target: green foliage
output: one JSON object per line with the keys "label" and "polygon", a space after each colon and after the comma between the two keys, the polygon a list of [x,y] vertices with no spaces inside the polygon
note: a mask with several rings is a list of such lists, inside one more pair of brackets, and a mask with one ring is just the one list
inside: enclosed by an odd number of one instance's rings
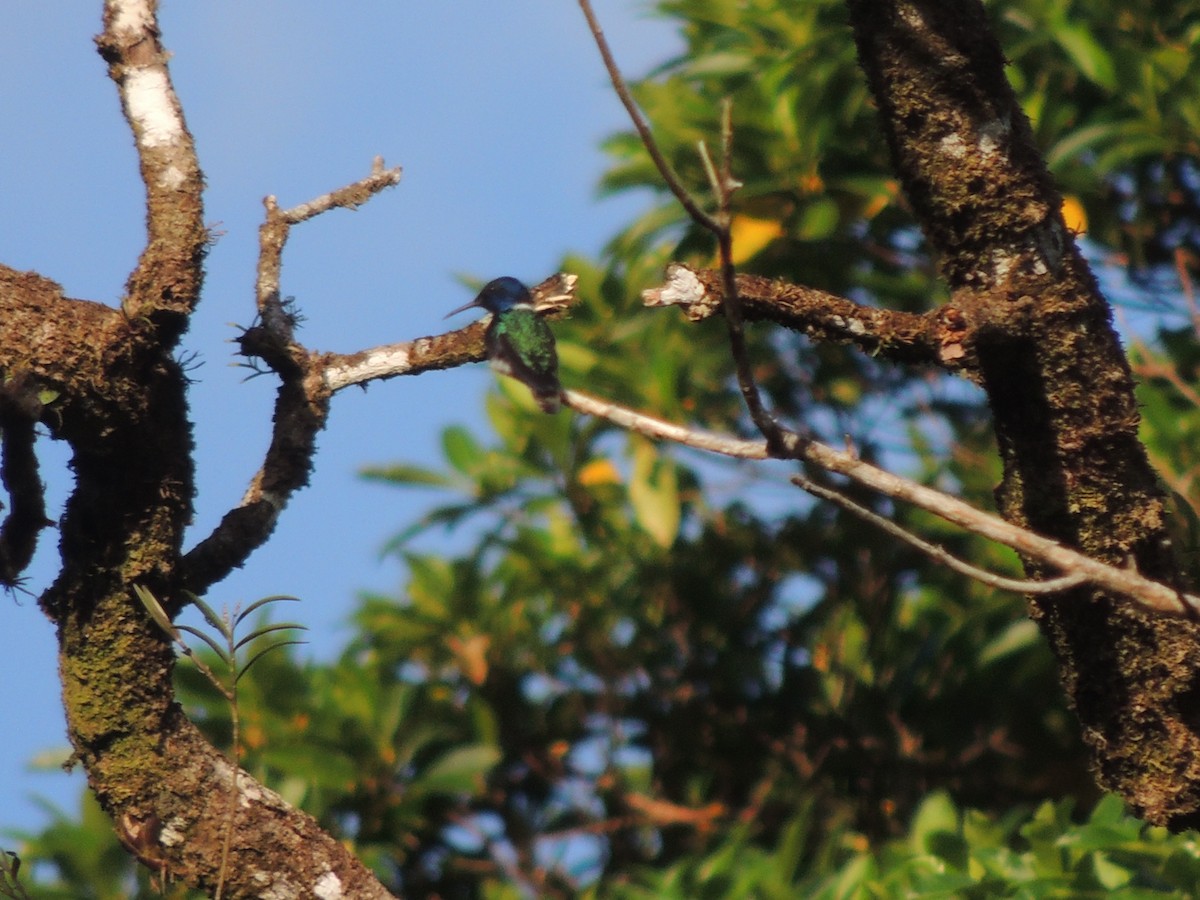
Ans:
{"label": "green foliage", "polygon": [[[753,259],[756,271],[787,276],[802,266],[808,284],[840,291],[880,280],[888,305],[934,304],[927,262],[912,256],[911,223],[890,171],[885,146],[856,63],[843,3],[835,0],[783,5],[767,0],[659,0],[657,10],[681,21],[687,50],[638,87],[637,97],[674,165],[698,196],[706,190],[694,144],[715,137],[720,100],[730,96],[734,101],[735,171],[747,187],[735,197],[742,215],[778,223],[780,235]],[[1124,253],[1137,268],[1162,262],[1178,247],[1200,250],[1200,91],[1200,24],[1187,4],[1018,0],[993,0],[987,7],[1009,62],[1009,76],[1057,181],[1083,210],[1089,239]],[[686,235],[676,255],[710,250],[684,223],[681,210],[666,204],[633,224],[613,246],[619,255],[632,255],[661,237]],[[608,191],[640,186],[665,191],[639,143],[629,132],[609,139],[605,146],[616,161],[604,182]],[[927,277],[909,283],[916,263],[922,263]]]}
{"label": "green foliage", "polygon": [[81,799],[81,810],[75,815],[44,804],[45,811],[50,815],[50,823],[37,834],[14,832],[9,836],[19,842],[20,856],[24,862],[19,873],[28,886],[28,895],[39,900],[141,900],[199,898],[200,894],[191,894],[180,888],[153,881],[145,870],[137,870],[131,857],[118,841],[110,821],[90,793],[85,792]]}
{"label": "green foliage", "polygon": [[29,896],[20,881],[19,875],[21,860],[16,854],[5,850],[0,850],[0,895],[18,900],[25,900]]}
{"label": "green foliage", "polygon": [[[174,623],[154,595],[142,585],[134,585],[134,592],[153,620],[173,639],[183,652],[230,703],[236,705],[238,684],[256,662],[271,651],[302,642],[292,639],[268,639],[269,635],[285,631],[306,630],[306,626],[292,622],[264,624],[247,635],[239,636],[238,629],[252,615],[272,603],[287,601],[295,602],[299,598],[284,596],[270,596],[256,601],[245,608],[219,614],[200,597],[192,595],[190,600],[201,612],[209,626],[217,633],[221,640],[198,628]],[[228,675],[223,678],[196,656],[183,637],[185,633],[202,640],[217,658]],[[243,649],[249,652],[243,658],[238,657]]]}
{"label": "green foliage", "polygon": [[[621,900],[660,898],[810,898],[817,900],[896,897],[943,898],[1147,898],[1194,896],[1200,888],[1200,848],[1194,835],[1170,835],[1163,829],[1150,828],[1124,813],[1118,799],[1107,797],[1082,822],[1074,817],[1072,801],[1044,802],[1032,813],[1018,809],[1000,817],[958,808],[944,791],[931,793],[916,810],[908,832],[876,849],[866,849],[863,837],[847,834],[822,839],[803,815],[790,822],[774,845],[764,847],[753,840],[751,826],[740,826],[708,854],[659,871],[643,870],[624,881],[588,892],[588,897]],[[811,856],[822,863],[806,871],[797,867],[807,840],[822,844]]]}
{"label": "green foliage", "polygon": [[[501,379],[486,400],[487,427],[445,429],[441,465],[375,464],[364,475],[389,487],[437,492],[436,505],[386,545],[407,573],[400,597],[364,596],[354,617],[357,637],[332,664],[302,662],[291,647],[269,654],[275,625],[235,642],[228,619],[204,612],[224,642],[181,628],[206,644],[201,663],[250,659],[235,677],[241,730],[200,669],[179,667],[185,708],[218,744],[236,743],[244,767],[314,815],[408,896],[775,897],[1190,896],[1198,891],[1195,839],[1146,828],[1097,795],[1048,652],[1021,603],[940,568],[840,510],[811,502],[787,483],[787,467],[714,461],[571,415],[542,416],[524,390]],[[736,200],[735,251],[744,267],[894,308],[931,309],[942,291],[891,174],[840,1],[662,0],[655,9],[680,22],[687,50],[635,89],[664,149],[687,184],[706,190],[695,142],[715,139],[721,98],[734,98]],[[1197,24],[1176,5],[996,0],[988,8],[1011,62],[1010,76],[1060,183],[1087,214],[1092,241],[1142,267],[1196,245]],[[584,302],[556,327],[562,383],[696,427],[750,434],[720,321],[694,325],[640,305],[669,259],[710,262],[713,248],[666,198],[641,145],[624,133],[605,142],[613,162],[604,189],[654,188],[662,201],[613,239],[602,261],[566,258]],[[981,397],[970,389],[763,328],[749,334],[755,373],[776,412],[877,461],[987,506],[999,473]],[[1181,543],[1200,548],[1200,518],[1191,507],[1200,403],[1189,387],[1199,359],[1190,330],[1137,353],[1147,446],[1180,500]],[[129,883],[96,874],[100,824],[77,836],[62,818],[21,847],[23,859],[53,864],[63,885]],[[1017,575],[1014,556],[921,514],[851,491],[855,499],[983,567]]]}

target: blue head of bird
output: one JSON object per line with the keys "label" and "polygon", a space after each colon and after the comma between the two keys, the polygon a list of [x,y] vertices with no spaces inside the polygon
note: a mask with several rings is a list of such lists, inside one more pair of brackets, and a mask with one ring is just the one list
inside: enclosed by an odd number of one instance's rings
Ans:
{"label": "blue head of bird", "polygon": [[501,314],[518,307],[533,308],[533,301],[529,289],[519,280],[510,276],[503,276],[487,283],[472,301],[446,314],[446,318],[471,308],[479,307],[494,314]]}
{"label": "blue head of bird", "polygon": [[484,336],[488,359],[494,370],[527,384],[544,412],[555,412],[559,407],[562,389],[557,376],[557,357],[553,332],[548,325],[536,312],[530,290],[516,278],[505,276],[488,282],[473,300],[448,314],[452,315],[474,307],[480,307],[493,314]]}

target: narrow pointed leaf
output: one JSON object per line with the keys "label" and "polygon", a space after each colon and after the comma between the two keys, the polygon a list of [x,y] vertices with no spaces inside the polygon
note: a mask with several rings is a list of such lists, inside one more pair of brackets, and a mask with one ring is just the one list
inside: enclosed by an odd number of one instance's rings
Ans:
{"label": "narrow pointed leaf", "polygon": [[161,605],[150,590],[141,585],[135,584],[133,588],[136,595],[154,621],[169,635],[175,635],[175,628]]}
{"label": "narrow pointed leaf", "polygon": [[272,595],[256,601],[248,606],[245,610],[238,614],[234,621],[234,626],[235,630],[248,616],[266,604],[273,603],[279,601],[290,601],[299,602],[299,598],[289,595]]}
{"label": "narrow pointed leaf", "polygon": [[260,659],[266,654],[272,651],[283,647],[295,645],[301,645],[308,642],[301,640],[287,640],[272,644],[263,648],[253,655],[240,669],[236,674],[234,678],[234,684],[239,683],[242,677],[246,675],[250,668]]}
{"label": "narrow pointed leaf", "polygon": [[228,649],[207,633],[191,626],[185,625],[178,626],[179,631],[193,635],[203,641],[228,665],[230,659]]}
{"label": "narrow pointed leaf", "polygon": [[390,483],[396,485],[410,485],[440,487],[451,487],[455,480],[441,472],[421,466],[402,464],[366,467],[360,470],[360,477],[373,481]]}
{"label": "narrow pointed leaf", "polygon": [[232,634],[226,621],[209,605],[200,597],[193,595],[192,601],[200,610],[209,624],[218,631],[228,640],[232,640]]}
{"label": "narrow pointed leaf", "polygon": [[263,636],[278,631],[291,629],[295,630],[304,631],[308,630],[307,627],[301,624],[287,622],[289,623],[275,623],[256,630],[240,639],[234,646],[235,652],[244,646]]}

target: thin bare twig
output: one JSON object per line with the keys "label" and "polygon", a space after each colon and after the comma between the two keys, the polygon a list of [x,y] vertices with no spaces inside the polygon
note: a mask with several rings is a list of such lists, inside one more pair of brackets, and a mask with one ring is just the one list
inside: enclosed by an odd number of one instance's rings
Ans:
{"label": "thin bare twig", "polygon": [[[741,186],[732,175],[732,104],[728,99],[722,104],[721,127],[721,157],[719,168],[713,162],[705,144],[701,142],[699,152],[718,206],[717,217],[707,214],[679,179],[661,152],[648,125],[636,106],[588,0],[579,0],[579,4],[588,23],[615,91],[626,109],[642,142],[664,181],[694,222],[714,235],[718,243],[724,286],[723,312],[726,318],[738,382],[752,420],[773,448],[781,443],[785,431],[780,423],[766,410],[752,372],[746,347],[742,313],[737,292],[736,270],[733,264],[730,209],[732,194]],[[792,431],[794,439],[804,440]]]}
{"label": "thin bare twig", "polygon": [[283,248],[287,241],[291,226],[302,222],[335,208],[355,209],[376,194],[399,183],[402,173],[401,167],[385,168],[382,157],[374,157],[370,175],[351,184],[288,209],[279,209],[275,196],[269,195],[264,200],[267,216],[260,228],[260,251],[256,284],[257,307],[261,315],[265,314],[272,299],[279,298]]}
{"label": "thin bare twig", "polygon": [[720,227],[715,220],[704,211],[680,180],[658,146],[649,127],[637,106],[614,58],[589,0],[577,0],[586,19],[615,91],[626,110],[643,144],[667,186],[694,221],[715,234]]}
{"label": "thin bare twig", "polygon": [[1046,594],[1060,592],[1087,583],[1087,577],[1078,572],[1047,580],[1016,579],[998,575],[964,561],[937,545],[930,543],[886,518],[859,504],[837,491],[821,485],[803,476],[798,475],[791,478],[792,482],[813,495],[833,503],[869,523],[874,525],[897,539],[909,544],[935,561],[971,578],[998,589],[1031,594],[1035,593]]}
{"label": "thin bare twig", "polygon": [[[701,144],[701,150],[719,208],[717,238],[724,296],[722,308],[727,324],[731,354],[734,360],[738,385],[753,421],[772,449],[781,445],[785,429],[766,409],[752,371],[745,336],[743,309],[737,286],[737,274],[732,253],[731,210],[732,194],[741,185],[732,176],[732,103],[727,98],[722,104],[721,127],[722,155],[719,172],[710,159],[705,146]],[[794,432],[789,432],[799,439],[803,439]]]}
{"label": "thin bare twig", "polygon": [[[878,468],[846,452],[812,440],[785,436],[784,449],[787,458],[799,459],[848,478],[892,498],[909,503],[976,534],[1006,546],[1068,575],[1079,573],[1087,583],[1129,598],[1152,611],[1195,618],[1200,616],[1200,599],[1139,575],[1136,571],[1112,566],[980,510],[959,499]],[[737,440],[690,429],[573,391],[564,391],[564,403],[579,412],[599,416],[651,438],[670,440],[687,446],[744,459],[765,459],[771,456],[765,443]]]}
{"label": "thin bare twig", "polygon": [[180,567],[181,586],[198,595],[240,565],[271,536],[279,516],[295,491],[307,484],[316,447],[316,436],[326,425],[332,391],[321,378],[324,357],[293,342],[295,315],[279,297],[282,253],[293,225],[335,208],[355,208],[400,180],[400,168],[385,169],[381,158],[376,157],[368,177],[287,210],[279,209],[273,196],[265,198],[266,218],[261,228],[256,297],[259,321],[239,338],[243,353],[261,358],[281,379],[274,412],[272,438],[262,465],[252,479],[239,505],[227,513],[213,531],[182,558]]}

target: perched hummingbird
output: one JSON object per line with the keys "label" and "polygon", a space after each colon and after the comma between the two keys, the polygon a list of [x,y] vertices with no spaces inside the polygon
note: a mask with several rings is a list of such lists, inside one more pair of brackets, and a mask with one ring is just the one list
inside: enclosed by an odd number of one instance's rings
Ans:
{"label": "perched hummingbird", "polygon": [[490,281],[471,302],[448,313],[446,318],[473,307],[481,307],[493,315],[485,333],[485,344],[490,364],[495,371],[521,381],[528,387],[544,413],[558,412],[562,389],[557,376],[557,359],[554,336],[548,324],[534,310],[534,304],[529,289],[516,278],[505,276]]}

